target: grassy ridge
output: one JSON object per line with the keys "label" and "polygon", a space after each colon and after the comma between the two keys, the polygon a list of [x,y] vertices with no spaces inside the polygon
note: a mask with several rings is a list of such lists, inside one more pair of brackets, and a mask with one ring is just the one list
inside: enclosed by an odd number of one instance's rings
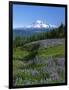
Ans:
{"label": "grassy ridge", "polygon": [[[58,46],[51,47],[40,49],[38,51],[38,56],[46,57],[51,56],[64,56],[65,49],[64,51],[65,47],[64,45],[56,45]],[[22,58],[30,54],[29,53],[29,52],[25,50],[19,49],[21,48],[15,48],[17,49],[13,50],[13,59],[16,58]]]}
{"label": "grassy ridge", "polygon": [[58,45],[56,46],[47,48],[41,49],[38,51],[38,55],[43,57],[54,56],[64,56],[64,51],[65,53],[64,46],[65,45]]}
{"label": "grassy ridge", "polygon": [[20,59],[19,58],[21,59],[29,54],[29,52],[18,47],[19,48],[14,48],[13,51],[13,59],[18,59],[16,58]]}

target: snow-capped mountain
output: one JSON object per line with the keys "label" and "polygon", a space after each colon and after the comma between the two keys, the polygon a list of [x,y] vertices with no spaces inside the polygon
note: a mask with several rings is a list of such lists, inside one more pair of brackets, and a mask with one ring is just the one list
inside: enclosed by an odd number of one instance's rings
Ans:
{"label": "snow-capped mountain", "polygon": [[47,24],[40,20],[36,20],[38,21],[32,23],[31,25],[28,25],[24,28],[40,28],[38,29],[43,28],[55,28],[56,26],[55,25]]}

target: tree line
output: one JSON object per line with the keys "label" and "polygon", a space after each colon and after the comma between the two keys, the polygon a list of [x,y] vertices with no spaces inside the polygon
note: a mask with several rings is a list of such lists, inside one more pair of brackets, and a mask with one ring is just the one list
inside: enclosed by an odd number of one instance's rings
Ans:
{"label": "tree line", "polygon": [[17,36],[13,41],[13,47],[23,46],[24,44],[34,41],[46,39],[59,38],[64,38],[65,36],[65,27],[61,22],[61,24],[58,28],[54,28],[51,30],[50,31],[37,34],[32,35],[28,37],[22,36],[24,37]]}

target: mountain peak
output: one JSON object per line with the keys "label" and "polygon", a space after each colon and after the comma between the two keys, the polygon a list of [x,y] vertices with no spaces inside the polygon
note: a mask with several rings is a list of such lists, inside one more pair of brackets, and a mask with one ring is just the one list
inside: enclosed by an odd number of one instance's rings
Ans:
{"label": "mountain peak", "polygon": [[41,20],[37,20],[36,23],[41,24],[43,22]]}
{"label": "mountain peak", "polygon": [[37,20],[31,24],[25,27],[28,28],[52,28],[57,27],[55,25],[47,24],[40,20]]}

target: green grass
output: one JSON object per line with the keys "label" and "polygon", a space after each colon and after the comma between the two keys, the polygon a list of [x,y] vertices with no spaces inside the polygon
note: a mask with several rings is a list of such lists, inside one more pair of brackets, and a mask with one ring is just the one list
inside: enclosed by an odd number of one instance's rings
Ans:
{"label": "green grass", "polygon": [[65,49],[64,45],[58,45],[56,46],[47,48],[41,49],[38,51],[38,55],[44,57],[55,56],[56,57],[60,56],[64,56],[64,51],[65,53],[64,47]]}
{"label": "green grass", "polygon": [[13,69],[16,70],[17,70],[25,66],[26,65],[23,61],[13,60]]}
{"label": "green grass", "polygon": [[[24,68],[31,70],[31,69],[35,70],[40,71],[40,69],[44,67],[44,66],[47,67],[46,64],[30,64],[27,62],[25,62],[18,59],[20,58],[24,58],[24,57],[29,55],[29,52],[20,48],[16,48],[14,49],[13,50],[13,78],[16,82],[16,85],[27,85],[27,81],[25,80],[29,80],[29,81],[31,85],[35,83],[36,84],[37,84],[41,81],[40,80],[45,78],[45,77],[49,78],[49,73],[45,73],[45,71],[43,74],[42,70],[38,75],[37,74],[34,78],[30,70],[29,72],[26,71],[22,71],[26,69]],[[38,56],[48,58],[46,57],[52,56],[57,57],[64,56],[65,50],[65,46],[63,45],[56,45],[58,46],[51,47],[40,49],[38,51]],[[62,72],[60,76],[61,76],[59,81],[54,81],[50,81],[50,83],[53,83],[60,82],[60,80],[63,80],[64,79],[63,72]],[[14,59],[15,57],[16,59],[17,60]]]}
{"label": "green grass", "polygon": [[13,48],[13,59],[15,58],[18,59],[16,58],[21,58],[21,59],[29,54],[29,52],[25,50],[19,48],[15,48],[14,50]]}
{"label": "green grass", "polygon": [[[60,56],[64,56],[65,48],[65,46],[63,45],[59,45],[51,47],[50,47],[38,50],[38,56],[45,57],[53,56],[57,57]],[[19,49],[21,48],[15,48],[17,49],[13,49],[13,60],[14,58],[18,59],[16,58],[22,58],[20,59],[24,58],[24,57],[29,55],[29,52],[25,50]]]}

